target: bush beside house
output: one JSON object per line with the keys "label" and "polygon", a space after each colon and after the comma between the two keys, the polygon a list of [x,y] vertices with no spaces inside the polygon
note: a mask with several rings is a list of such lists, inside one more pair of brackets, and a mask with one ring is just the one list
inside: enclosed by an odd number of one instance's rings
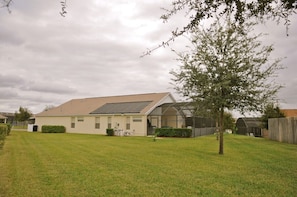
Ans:
{"label": "bush beside house", "polygon": [[56,125],[43,125],[41,131],[43,133],[64,133],[66,132],[66,128],[64,126]]}
{"label": "bush beside house", "polygon": [[11,129],[11,125],[9,124],[0,124],[0,148],[4,145],[4,141],[7,135],[8,136],[10,133]]}
{"label": "bush beside house", "polygon": [[106,132],[107,136],[114,136],[114,129],[106,129]]}
{"label": "bush beside house", "polygon": [[155,131],[157,137],[179,137],[188,138],[192,136],[192,131],[191,129],[183,128],[157,128]]}

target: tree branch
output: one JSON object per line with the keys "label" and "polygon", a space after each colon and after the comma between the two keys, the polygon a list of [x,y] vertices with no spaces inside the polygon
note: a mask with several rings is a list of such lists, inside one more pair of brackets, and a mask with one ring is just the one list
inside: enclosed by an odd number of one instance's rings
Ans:
{"label": "tree branch", "polygon": [[9,10],[11,4],[13,3],[13,0],[3,0],[2,6],[0,6],[0,8],[5,8],[5,6],[10,14],[11,12],[10,8]]}
{"label": "tree branch", "polygon": [[296,14],[297,6],[297,0],[283,0],[255,1],[247,2],[244,0],[178,0],[174,0],[171,4],[171,9],[162,9],[166,12],[160,17],[164,23],[168,21],[172,16],[177,14],[179,11],[187,9],[187,14],[193,13],[189,17],[189,23],[180,30],[176,29],[167,40],[162,42],[162,43],[151,49],[147,49],[140,57],[144,57],[144,56],[149,55],[154,51],[162,47],[167,47],[178,37],[198,26],[200,22],[206,19],[212,19],[216,16],[221,16],[232,13],[232,23],[237,24],[243,24],[246,20],[253,19],[256,21],[264,22],[271,19],[279,23],[280,19],[282,19],[285,21],[284,25],[286,26],[287,34],[288,36],[288,30],[290,23],[289,16]]}
{"label": "tree branch", "polygon": [[65,17],[67,13],[66,8],[67,4],[66,6],[66,0],[63,1],[63,0],[60,2],[62,7],[62,11],[60,13],[61,16],[64,17]]}

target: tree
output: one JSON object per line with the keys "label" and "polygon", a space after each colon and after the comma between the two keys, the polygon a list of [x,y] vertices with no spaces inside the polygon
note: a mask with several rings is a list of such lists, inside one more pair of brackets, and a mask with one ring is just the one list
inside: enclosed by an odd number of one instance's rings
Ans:
{"label": "tree", "polygon": [[15,112],[15,118],[16,120],[21,122],[29,120],[29,119],[32,115],[32,113],[26,108],[20,107],[19,110],[19,112]]}
{"label": "tree", "polygon": [[43,111],[48,111],[56,107],[53,105],[47,105]]}
{"label": "tree", "polygon": [[190,19],[191,19],[189,23],[184,29],[190,29],[196,26],[204,19],[214,18],[218,15],[223,15],[227,13],[234,13],[233,16],[232,21],[236,23],[244,23],[248,19],[255,18],[260,20],[269,19],[279,19],[283,18],[288,20],[288,17],[296,12],[297,6],[297,0],[267,0],[257,1],[253,0],[249,1],[243,0],[173,0],[171,9],[165,9],[166,13],[161,16],[161,20],[162,19],[166,21],[173,15],[182,10],[186,9]]}
{"label": "tree", "polygon": [[172,34],[169,39],[163,42],[158,46],[152,49],[148,49],[142,56],[149,55],[153,51],[161,47],[167,46],[172,42],[178,37],[186,33],[191,31],[199,26],[203,20],[214,19],[218,16],[223,16],[227,15],[232,14],[231,22],[235,24],[242,24],[246,22],[251,20],[264,22],[268,20],[276,20],[278,24],[283,19],[288,33],[288,28],[290,24],[290,20],[289,17],[294,14],[296,14],[297,6],[297,0],[252,0],[248,1],[244,0],[174,0],[171,4],[171,8],[167,9],[163,8],[165,12],[161,17],[164,23],[168,21],[174,15],[180,12],[185,11],[189,22],[181,28],[177,28],[171,32]]}
{"label": "tree", "polygon": [[61,9],[60,15],[63,17],[65,17],[67,13],[66,9],[67,5],[66,4],[66,0],[62,0],[60,1],[62,10]]}
{"label": "tree", "polygon": [[7,8],[8,12],[11,13],[10,9],[10,5],[14,2],[11,0],[2,0],[2,3],[0,4],[0,8]]}
{"label": "tree", "polygon": [[277,70],[283,68],[279,64],[280,60],[269,61],[269,55],[273,50],[273,46],[261,46],[261,42],[257,39],[261,36],[261,34],[250,36],[253,25],[252,23],[247,23],[240,25],[233,24],[230,20],[225,20],[228,22],[222,22],[218,19],[207,29],[199,28],[193,29],[191,41],[192,46],[188,52],[178,53],[178,61],[182,64],[180,69],[171,71],[175,88],[180,94],[196,103],[198,109],[211,111],[219,118],[220,132],[220,139],[219,154],[223,154],[223,130],[224,126],[223,117],[226,109],[231,110],[236,109],[243,113],[247,111],[257,111],[261,110],[261,106],[269,100],[274,99],[277,92],[281,86],[272,81],[273,77]]}
{"label": "tree", "polygon": [[232,115],[232,114],[228,112],[224,112],[224,116],[223,118],[224,124],[223,122],[224,127],[223,130],[225,131],[227,129],[231,129],[233,133],[235,130],[235,120]]}
{"label": "tree", "polygon": [[278,105],[275,106],[274,103],[268,103],[265,107],[263,113],[261,117],[261,122],[262,120],[263,126],[264,128],[268,129],[268,119],[271,118],[278,118],[285,117],[285,114],[284,113],[280,111],[280,109]]}
{"label": "tree", "polygon": [[[11,12],[10,7],[13,2],[13,0],[2,0],[2,2],[0,2],[0,8],[7,8],[7,10],[10,14]],[[67,7],[66,0],[60,0],[61,8],[60,15],[63,17],[65,17],[67,13],[66,9]]]}

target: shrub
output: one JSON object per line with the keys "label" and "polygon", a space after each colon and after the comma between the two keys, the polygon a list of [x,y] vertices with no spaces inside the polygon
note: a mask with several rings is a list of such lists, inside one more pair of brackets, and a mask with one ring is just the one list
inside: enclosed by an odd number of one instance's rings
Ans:
{"label": "shrub", "polygon": [[5,135],[9,135],[9,134],[11,130],[11,125],[9,124],[0,123],[0,133],[5,133]]}
{"label": "shrub", "polygon": [[8,125],[6,124],[0,124],[0,148],[3,146],[4,142],[5,139],[8,134]]}
{"label": "shrub", "polygon": [[155,131],[156,134],[157,132],[157,136],[160,137],[191,137],[192,135],[192,131],[191,129],[181,128],[157,128]]}
{"label": "shrub", "polygon": [[41,131],[43,133],[64,133],[66,132],[66,128],[64,126],[58,125],[43,125]]}
{"label": "shrub", "polygon": [[7,136],[10,135],[11,129],[12,128],[11,124],[6,124],[7,126]]}
{"label": "shrub", "polygon": [[106,132],[107,136],[114,136],[114,129],[106,129]]}

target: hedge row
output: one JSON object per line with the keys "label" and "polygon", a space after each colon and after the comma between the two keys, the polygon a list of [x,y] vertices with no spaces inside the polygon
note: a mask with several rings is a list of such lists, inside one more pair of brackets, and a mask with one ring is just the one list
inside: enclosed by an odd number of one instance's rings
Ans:
{"label": "hedge row", "polygon": [[0,148],[4,145],[4,141],[7,135],[8,136],[10,133],[11,129],[11,125],[9,124],[0,124]]}
{"label": "hedge row", "polygon": [[43,125],[41,131],[43,133],[64,133],[66,132],[66,128],[64,126],[56,125]]}
{"label": "hedge row", "polygon": [[183,128],[156,128],[155,132],[158,138],[159,137],[179,137],[188,138],[192,136],[192,131],[191,129]]}

